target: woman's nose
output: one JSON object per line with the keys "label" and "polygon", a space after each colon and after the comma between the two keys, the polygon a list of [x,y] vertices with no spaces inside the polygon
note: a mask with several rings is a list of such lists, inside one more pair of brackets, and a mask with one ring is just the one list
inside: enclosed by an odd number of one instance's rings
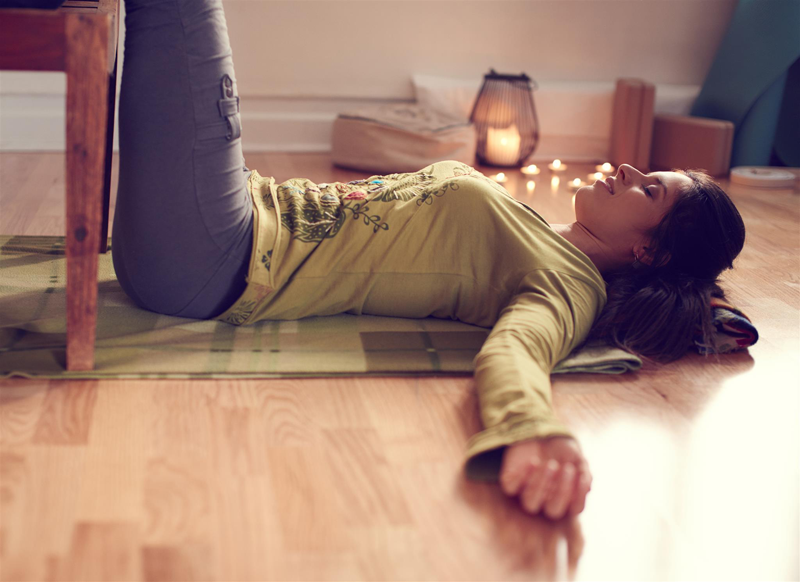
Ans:
{"label": "woman's nose", "polygon": [[634,176],[638,171],[634,167],[627,164],[620,164],[619,169],[620,175],[623,181],[626,181]]}

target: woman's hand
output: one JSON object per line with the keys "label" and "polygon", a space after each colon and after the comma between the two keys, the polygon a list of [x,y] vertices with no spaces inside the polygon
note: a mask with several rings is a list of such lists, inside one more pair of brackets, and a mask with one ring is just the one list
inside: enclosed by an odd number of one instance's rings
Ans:
{"label": "woman's hand", "polygon": [[509,446],[505,449],[499,480],[501,488],[506,495],[513,496],[519,495],[522,506],[529,513],[536,514],[543,510],[546,515],[552,519],[559,519],[567,513],[574,516],[583,511],[587,494],[591,487],[592,477],[577,440],[567,437],[550,437],[543,439],[531,439],[519,442]]}

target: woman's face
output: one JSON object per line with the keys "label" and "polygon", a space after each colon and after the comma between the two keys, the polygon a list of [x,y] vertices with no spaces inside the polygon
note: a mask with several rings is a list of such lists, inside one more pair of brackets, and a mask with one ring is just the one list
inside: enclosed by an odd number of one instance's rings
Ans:
{"label": "woman's face", "polygon": [[628,164],[621,164],[615,176],[580,189],[576,193],[575,206],[576,220],[607,246],[623,255],[631,254],[631,249],[643,239],[645,232],[658,224],[676,200],[678,190],[693,183],[691,178],[681,173],[666,171],[643,174]]}

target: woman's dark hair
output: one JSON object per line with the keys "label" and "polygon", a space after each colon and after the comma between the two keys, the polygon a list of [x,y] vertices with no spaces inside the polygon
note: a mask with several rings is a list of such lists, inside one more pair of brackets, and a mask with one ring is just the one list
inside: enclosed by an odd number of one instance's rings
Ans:
{"label": "woman's dark hair", "polygon": [[645,234],[650,237],[651,264],[637,263],[606,275],[608,301],[585,341],[601,340],[653,362],[668,363],[682,357],[691,346],[696,332],[701,333],[703,345],[713,346],[714,327],[711,316],[710,300],[712,296],[726,300],[725,292],[719,285],[718,277],[725,270],[733,267],[733,262],[744,246],[745,228],[742,218],[730,198],[704,170],[674,170],[693,179],[693,185],[679,189],[676,201],[658,225]]}

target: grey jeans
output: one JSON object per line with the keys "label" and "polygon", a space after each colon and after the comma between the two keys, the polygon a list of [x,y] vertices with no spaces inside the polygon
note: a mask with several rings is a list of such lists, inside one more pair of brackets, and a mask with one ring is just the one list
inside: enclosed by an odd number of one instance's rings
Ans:
{"label": "grey jeans", "polygon": [[112,256],[117,278],[124,292],[141,308],[169,315],[201,319],[214,318],[233,304],[245,290],[253,236],[252,204],[245,185],[251,171],[244,164],[241,142],[241,121],[231,48],[221,0],[126,0],[126,34],[119,104],[119,181],[112,233]]}

